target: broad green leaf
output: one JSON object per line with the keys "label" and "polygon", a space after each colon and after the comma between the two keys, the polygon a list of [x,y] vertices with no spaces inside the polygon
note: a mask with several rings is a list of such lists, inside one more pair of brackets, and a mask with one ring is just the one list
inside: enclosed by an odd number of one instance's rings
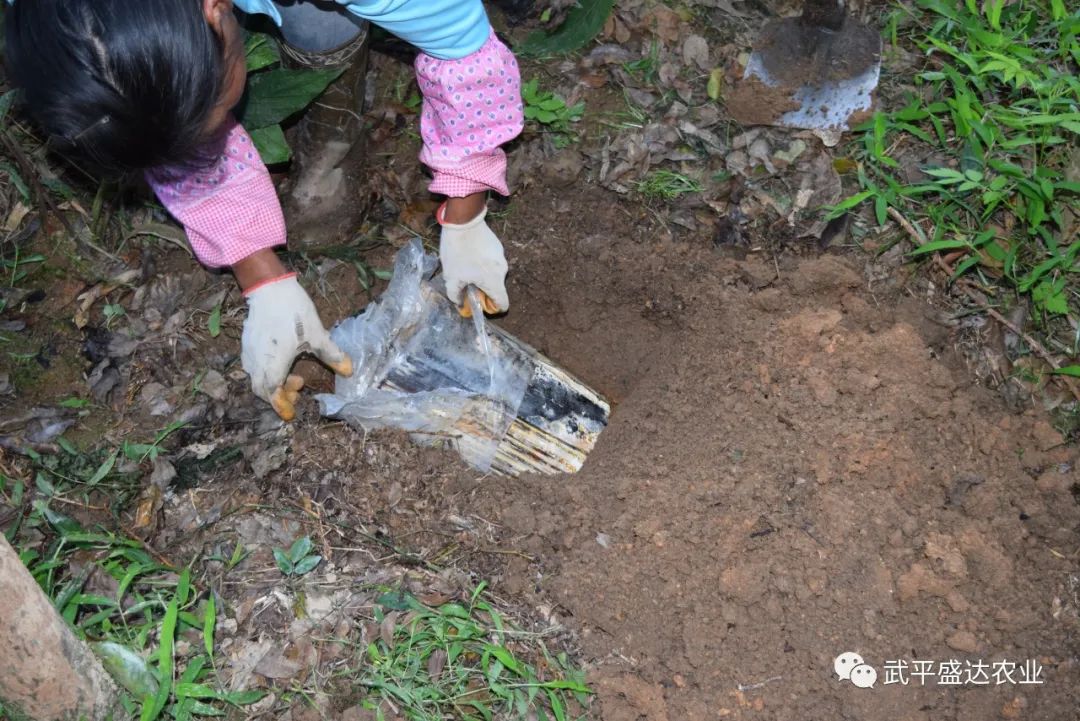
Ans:
{"label": "broad green leaf", "polygon": [[306,574],[318,566],[322,559],[321,555],[311,555],[302,559],[296,563],[293,569],[293,574],[298,576]]}
{"label": "broad green leaf", "polygon": [[581,48],[591,41],[603,27],[614,5],[614,0],[579,0],[577,6],[568,13],[564,22],[555,32],[548,34],[542,31],[531,33],[520,46],[515,47],[515,53],[526,56],[538,56],[569,53]]}
{"label": "broad green leaf", "polygon": [[423,610],[426,608],[412,594],[401,592],[393,592],[380,595],[376,600],[376,604],[387,609],[400,611],[411,610]]}
{"label": "broad green leaf", "polygon": [[104,667],[119,684],[137,698],[156,695],[160,687],[146,660],[125,646],[109,641],[90,644],[92,649],[101,661]]}
{"label": "broad green leaf", "polygon": [[226,694],[211,687],[204,684],[189,682],[186,683],[182,682],[176,684],[175,693],[178,698],[199,698],[224,699]]}
{"label": "broad green leaf", "polygon": [[317,97],[341,74],[342,70],[309,70],[276,69],[265,72],[257,73],[249,78],[242,108],[237,117],[247,127],[258,129],[277,124],[304,109]]}
{"label": "broad green leaf", "polygon": [[189,683],[194,682],[199,678],[201,673],[207,662],[206,656],[197,656],[189,662],[179,680],[182,683]]}
{"label": "broad green leaf", "polygon": [[952,280],[958,278],[973,267],[981,262],[981,257],[977,255],[973,255],[966,258],[957,265],[952,276]]}
{"label": "broad green leaf", "polygon": [[291,561],[295,564],[301,560],[310,553],[313,545],[310,537],[305,536],[295,540],[288,551],[288,555]]}
{"label": "broad green leaf", "polygon": [[828,215],[830,219],[838,217],[842,215],[848,210],[858,205],[874,194],[874,190],[866,190],[848,197],[830,209]]}
{"label": "broad green leaf", "polygon": [[1068,365],[1053,371],[1057,374],[1076,377],[1080,377],[1080,365]]}
{"label": "broad green leaf", "polygon": [[722,68],[715,68],[710,73],[706,88],[707,96],[712,100],[719,100],[722,91],[724,72]]}
{"label": "broad green leaf", "polygon": [[1035,286],[1032,291],[1032,298],[1035,303],[1049,313],[1063,315],[1067,314],[1069,310],[1067,300],[1062,287],[1055,283],[1044,281]]}
{"label": "broad green leaf", "polygon": [[226,716],[225,712],[207,704],[193,699],[190,705],[191,713],[203,716],[212,716],[216,717],[221,716]]}
{"label": "broad green leaf", "polygon": [[245,48],[247,71],[250,73],[266,67],[280,60],[280,55],[276,43],[263,33],[253,33],[245,40]]}
{"label": "broad green leaf", "polygon": [[962,240],[953,240],[939,240],[926,243],[913,250],[911,254],[915,256],[922,255],[942,250],[956,249],[969,247],[969,242]]}
{"label": "broad green leaf", "polygon": [[281,572],[286,575],[290,575],[293,571],[293,563],[283,550],[274,548],[273,551],[273,556],[278,567]]}
{"label": "broad green leaf", "polygon": [[942,182],[961,182],[964,178],[964,174],[956,170],[945,168],[927,168],[922,171],[928,175],[935,177],[940,178]]}
{"label": "broad green leaf", "polygon": [[504,648],[498,646],[487,644],[484,649],[496,658],[508,669],[512,672],[518,675],[522,675],[522,665],[513,656],[509,651]]}
{"label": "broad green leaf", "polygon": [[178,615],[181,630],[192,629],[201,629],[203,620],[202,618],[196,616],[189,611],[185,611],[181,610]]}
{"label": "broad green leaf", "polygon": [[108,457],[98,468],[87,482],[88,486],[93,487],[107,476],[112,470],[115,464],[119,450],[115,449]]}
{"label": "broad green leaf", "polygon": [[[212,338],[216,338],[220,334],[221,326],[221,320],[222,308],[219,302],[212,310],[209,316],[207,323],[208,332]],[[260,155],[262,155],[262,150],[259,149]],[[255,147],[258,149],[258,142]],[[254,132],[253,135],[253,142],[254,140]]]}
{"label": "broad green leaf", "polygon": [[539,106],[541,110],[554,111],[565,108],[565,102],[560,98],[554,96],[540,102]]}
{"label": "broad green leaf", "polygon": [[888,218],[887,209],[887,202],[883,196],[879,195],[875,197],[875,215],[879,226],[884,226]]}
{"label": "broad green leaf", "polygon": [[144,703],[141,721],[153,721],[159,717],[167,704],[173,683],[174,665],[173,655],[178,611],[178,605],[175,598],[168,604],[161,628],[159,644],[157,672],[159,687],[157,692],[150,701],[149,705]]}
{"label": "broad green leaf", "polygon": [[176,596],[179,606],[186,606],[191,587],[190,568],[184,568],[179,577],[176,592]]}
{"label": "broad green leaf", "polygon": [[35,477],[35,485],[40,492],[46,497],[51,498],[57,494],[56,488],[53,484],[43,472],[38,472]]}
{"label": "broad green leaf", "polygon": [[73,519],[61,513],[50,508],[41,501],[35,502],[35,508],[39,510],[53,529],[67,540],[71,540],[73,535],[83,532],[82,527]]}
{"label": "broad green leaf", "polygon": [[[275,124],[267,127],[255,129],[250,132],[253,143],[265,165],[272,165],[286,162],[291,159],[292,153],[280,125]],[[216,308],[219,314],[220,321],[220,310]]]}
{"label": "broad green leaf", "polygon": [[237,706],[243,706],[255,703],[263,698],[267,692],[262,690],[248,690],[244,691],[229,692],[223,698],[230,703]]}
{"label": "broad green leaf", "polygon": [[209,595],[204,613],[203,634],[204,647],[208,656],[213,657],[214,640],[214,636],[216,624],[216,606],[215,597],[212,590]]}
{"label": "broad green leaf", "polygon": [[566,721],[565,709],[557,694],[550,690],[546,691],[550,705],[556,721]]}

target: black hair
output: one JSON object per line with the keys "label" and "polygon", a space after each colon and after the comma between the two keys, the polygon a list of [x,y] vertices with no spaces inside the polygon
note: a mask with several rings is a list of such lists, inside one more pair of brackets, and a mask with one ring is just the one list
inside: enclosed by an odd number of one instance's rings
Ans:
{"label": "black hair", "polygon": [[19,88],[28,111],[49,136],[50,143],[60,151],[82,155],[103,170],[120,173],[168,165],[205,166],[216,157],[220,149],[208,149],[207,122],[224,84],[225,61],[222,41],[203,15],[201,0],[18,0],[6,10],[6,60],[11,80]]}

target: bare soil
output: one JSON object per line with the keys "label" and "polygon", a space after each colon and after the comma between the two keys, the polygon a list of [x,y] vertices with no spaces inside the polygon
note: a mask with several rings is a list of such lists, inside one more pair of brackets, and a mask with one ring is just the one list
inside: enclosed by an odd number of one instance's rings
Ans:
{"label": "bare soil", "polygon": [[[656,227],[604,193],[581,189],[570,203],[562,190],[538,194],[513,217],[514,307],[504,324],[612,396],[613,420],[581,474],[565,478],[490,479],[474,492],[474,501],[504,527],[502,536],[538,562],[510,561],[499,586],[541,602],[555,600],[580,631],[600,698],[595,716],[606,720],[739,718],[1070,719],[1079,707],[1076,632],[1077,453],[1038,415],[1013,415],[957,367],[942,329],[927,320],[928,307],[901,297],[867,295],[862,277],[843,257],[724,259],[706,239],[656,243]],[[952,660],[1040,660],[1046,684],[951,687],[883,685],[885,660]],[[878,687],[867,691],[836,679],[831,660],[846,649],[856,651],[878,670]]]}

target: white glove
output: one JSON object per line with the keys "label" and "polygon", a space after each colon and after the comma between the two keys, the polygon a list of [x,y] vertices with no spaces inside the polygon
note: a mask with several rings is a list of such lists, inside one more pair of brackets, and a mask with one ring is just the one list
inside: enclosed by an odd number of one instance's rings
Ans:
{"label": "white glove", "polygon": [[505,285],[505,278],[508,268],[502,244],[485,222],[487,212],[486,207],[477,217],[465,224],[454,224],[442,223],[440,250],[440,259],[448,297],[451,301],[460,306],[465,303],[464,292],[469,285],[474,285],[490,298],[494,306],[494,312],[505,312],[510,305]]}
{"label": "white glove", "polygon": [[294,407],[304,379],[288,374],[295,359],[301,353],[310,352],[340,375],[349,376],[352,372],[352,361],[331,339],[320,319],[312,300],[296,280],[295,274],[290,274],[257,286],[247,292],[248,314],[243,327],[241,360],[243,369],[250,375],[253,393],[271,404],[276,412],[287,422],[295,416]]}

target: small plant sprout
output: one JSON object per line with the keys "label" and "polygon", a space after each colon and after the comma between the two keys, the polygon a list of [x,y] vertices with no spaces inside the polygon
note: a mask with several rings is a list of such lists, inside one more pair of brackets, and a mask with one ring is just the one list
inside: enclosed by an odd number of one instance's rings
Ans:
{"label": "small plant sprout", "polygon": [[296,577],[304,575],[315,569],[322,560],[322,556],[310,553],[313,547],[310,537],[305,536],[296,540],[288,550],[278,549],[273,550],[275,561],[280,571],[287,577]]}
{"label": "small plant sprout", "polygon": [[526,119],[547,127],[555,134],[556,145],[565,146],[572,140],[570,124],[581,119],[584,113],[584,102],[579,102],[569,107],[565,100],[549,91],[540,90],[538,78],[534,78],[522,86],[522,95],[524,103],[524,115]]}

